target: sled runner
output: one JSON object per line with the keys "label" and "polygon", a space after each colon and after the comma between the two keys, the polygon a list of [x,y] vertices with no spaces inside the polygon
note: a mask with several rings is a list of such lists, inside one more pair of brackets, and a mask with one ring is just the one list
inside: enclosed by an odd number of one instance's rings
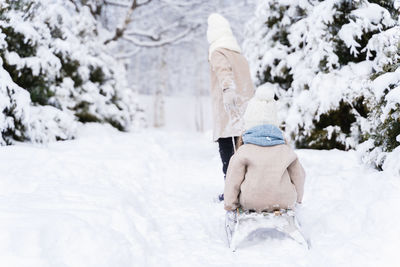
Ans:
{"label": "sled runner", "polygon": [[234,251],[236,250],[236,246],[242,241],[251,233],[259,229],[274,229],[287,235],[310,250],[310,243],[303,235],[300,230],[299,224],[295,216],[295,212],[292,210],[286,210],[282,209],[277,211],[256,213],[256,212],[245,211],[241,209],[237,209],[236,212],[226,212],[225,225],[227,238],[229,247]]}

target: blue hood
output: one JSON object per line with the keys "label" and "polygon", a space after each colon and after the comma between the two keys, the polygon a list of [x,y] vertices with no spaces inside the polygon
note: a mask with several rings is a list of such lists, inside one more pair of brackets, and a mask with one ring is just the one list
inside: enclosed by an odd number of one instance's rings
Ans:
{"label": "blue hood", "polygon": [[285,143],[281,130],[277,127],[273,125],[267,124],[263,125],[261,125],[253,127],[246,131],[243,135],[243,140],[244,144],[253,144],[261,146],[272,146],[276,145],[283,144]]}

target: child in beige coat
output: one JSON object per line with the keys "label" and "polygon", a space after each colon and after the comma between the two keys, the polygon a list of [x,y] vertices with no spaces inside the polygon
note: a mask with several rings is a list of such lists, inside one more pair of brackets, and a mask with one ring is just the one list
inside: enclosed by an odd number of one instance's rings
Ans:
{"label": "child in beige coat", "polygon": [[230,161],[227,173],[224,192],[225,197],[224,204],[225,209],[229,211],[240,207],[246,210],[253,210],[258,212],[265,211],[270,211],[282,209],[293,209],[296,203],[301,203],[303,198],[304,185],[305,179],[305,172],[296,155],[292,148],[286,144],[281,131],[277,126],[278,122],[273,90],[268,83],[258,89],[255,95],[249,102],[244,117],[244,122],[246,131],[243,135],[243,144],[232,157]]}
{"label": "child in beige coat", "polygon": [[[219,14],[213,13],[208,17],[207,39],[209,43],[209,51],[208,58],[210,65],[211,97],[213,118],[213,140],[218,143],[223,169],[224,177],[228,167],[229,161],[234,152],[234,147],[231,139],[236,139],[241,135],[243,127],[243,116],[248,101],[254,94],[254,86],[252,82],[248,63],[245,57],[242,55],[240,47],[233,34],[229,21]],[[218,196],[221,202],[223,199],[223,193]]]}

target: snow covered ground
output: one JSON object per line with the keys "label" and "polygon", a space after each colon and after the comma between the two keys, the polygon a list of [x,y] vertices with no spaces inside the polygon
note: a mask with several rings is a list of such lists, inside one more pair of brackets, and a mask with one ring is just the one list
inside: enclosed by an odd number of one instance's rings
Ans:
{"label": "snow covered ground", "polygon": [[280,235],[263,233],[264,239],[257,236],[251,241],[244,242],[234,254],[227,247],[225,237],[223,203],[213,203],[213,198],[224,189],[217,146],[211,142],[211,133],[169,132],[149,129],[134,133],[121,133],[109,127],[92,124],[81,129],[78,140],[54,143],[44,146],[24,144],[0,148],[0,252],[1,266],[13,267],[38,266],[110,267],[139,266],[307,266],[398,267],[397,255],[400,244],[400,179],[365,167],[359,163],[355,152],[301,150],[297,152],[307,172],[307,179],[304,203],[300,215],[305,233],[311,238],[313,247],[308,252],[290,239],[285,239]]}

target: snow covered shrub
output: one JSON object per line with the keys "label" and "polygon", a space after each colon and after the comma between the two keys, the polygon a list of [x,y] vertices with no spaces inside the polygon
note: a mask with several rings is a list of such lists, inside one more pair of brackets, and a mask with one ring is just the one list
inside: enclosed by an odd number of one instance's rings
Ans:
{"label": "snow covered shrub", "polygon": [[398,175],[400,171],[400,97],[400,49],[399,4],[392,0],[361,0],[357,1],[339,0],[313,1],[299,0],[263,0],[258,5],[255,17],[248,23],[247,36],[244,49],[252,64],[252,74],[258,85],[268,82],[276,85],[276,95],[279,99],[281,119],[286,132],[290,134],[298,147],[325,149],[337,148],[342,149],[356,148],[362,153],[364,161],[373,164],[379,168],[394,170]]}
{"label": "snow covered shrub", "polygon": [[293,77],[287,55],[295,51],[288,38],[290,31],[290,27],[297,21],[304,17],[305,13],[305,9],[309,4],[304,2],[304,7],[299,4],[291,4],[291,1],[285,1],[273,0],[260,2],[257,9],[256,16],[248,25],[247,37],[245,43],[245,49],[250,62],[257,64],[257,67],[252,69],[258,85],[267,82],[279,84],[281,88],[285,90],[289,89],[293,81]]}
{"label": "snow covered shrub", "polygon": [[[398,159],[400,156],[400,27],[397,26],[385,32],[383,32],[371,39],[371,43],[379,44],[381,51],[376,52],[386,54],[385,60],[380,62],[376,62],[376,68],[378,72],[373,74],[368,85],[369,94],[367,98],[371,111],[367,119],[361,123],[361,127],[363,134],[364,143],[360,145],[359,150],[364,153],[363,159],[365,162],[373,164],[381,169],[391,169],[400,173],[400,165]],[[392,165],[390,158],[397,158]]]}
{"label": "snow covered shrub", "polygon": [[337,148],[342,149],[354,148],[366,138],[361,134],[361,125],[372,111],[366,96],[370,94],[368,87],[368,81],[372,74],[378,70],[377,66],[379,61],[386,61],[388,57],[374,41],[374,37],[395,27],[396,21],[387,8],[393,7],[393,1],[368,1],[364,0],[354,1],[342,0],[310,1],[302,0],[290,1],[264,0],[259,3],[255,17],[249,22],[245,50],[253,65],[252,72],[258,84],[268,82],[278,84],[276,95],[280,99],[282,119],[285,129],[292,137],[298,147],[325,149]]}
{"label": "snow covered shrub", "polygon": [[357,122],[360,129],[362,143],[356,149],[362,153],[363,161],[379,168],[393,172],[398,175],[400,174],[400,135],[400,26],[394,26],[394,27],[376,34],[369,39],[366,50],[376,55],[372,63],[374,72],[364,84],[363,96],[369,111],[366,117]]}
{"label": "snow covered shrub", "polygon": [[[127,88],[124,69],[107,51],[100,34],[105,32],[94,16],[99,8],[90,1],[34,0],[35,1],[22,0],[8,1],[0,0],[0,49],[1,93],[5,96],[0,107],[3,111],[3,117],[12,119],[0,124],[2,135],[2,144],[9,143],[13,140],[43,142],[73,138],[76,121],[87,122],[102,122],[109,123],[120,130],[128,130],[138,109],[134,98]],[[13,98],[16,94],[21,95],[18,101]]]}

